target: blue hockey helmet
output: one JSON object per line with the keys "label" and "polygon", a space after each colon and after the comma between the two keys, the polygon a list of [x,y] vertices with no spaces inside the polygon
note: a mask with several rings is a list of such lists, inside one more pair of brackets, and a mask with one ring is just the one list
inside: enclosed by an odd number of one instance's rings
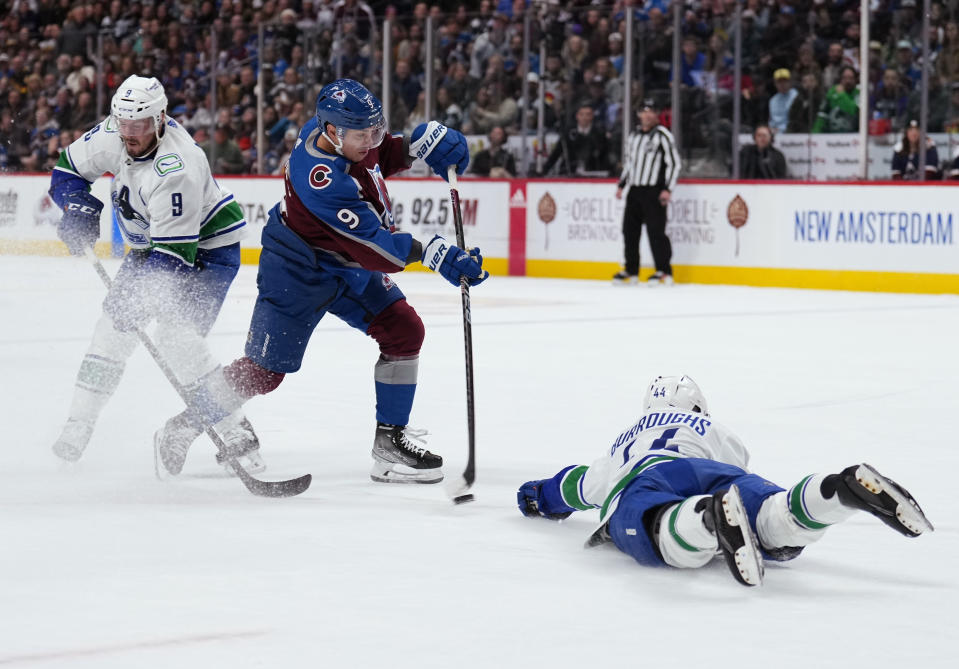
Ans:
{"label": "blue hockey helmet", "polygon": [[340,152],[346,131],[351,129],[356,130],[372,129],[372,147],[380,146],[386,132],[386,123],[381,102],[364,86],[355,80],[347,79],[339,79],[323,87],[318,96],[316,103],[316,117],[321,131],[326,132],[326,124],[332,124],[336,129],[336,141],[333,146]]}

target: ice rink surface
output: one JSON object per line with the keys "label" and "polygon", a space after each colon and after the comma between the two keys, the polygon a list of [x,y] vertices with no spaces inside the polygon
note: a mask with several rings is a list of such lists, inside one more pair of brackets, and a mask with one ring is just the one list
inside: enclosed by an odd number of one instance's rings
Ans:
{"label": "ice rink surface", "polygon": [[[183,667],[657,667],[916,667],[959,667],[953,634],[957,618],[959,354],[959,300],[954,296],[921,296],[680,285],[671,289],[615,288],[603,282],[494,277],[473,291],[478,468],[475,503],[453,507],[442,486],[375,485],[367,477],[374,426],[372,368],[377,355],[375,343],[330,317],[317,328],[301,371],[246,407],[262,441],[268,479],[313,473],[312,488],[296,499],[255,499],[236,480],[219,477],[211,445],[202,438],[193,448],[180,481],[161,483],[153,477],[152,433],[183,406],[144,350],[138,349],[81,462],[71,469],[49,452],[68,410],[75,374],[88,343],[104,291],[92,269],[81,260],[0,257],[0,354],[3,442],[0,464],[0,667],[178,668]],[[768,564],[763,588],[742,588],[718,561],[697,572],[643,568],[612,547],[582,549],[596,512],[578,514],[561,524],[523,518],[516,509],[515,490],[525,480],[548,477],[568,464],[591,462],[637,416],[646,381],[659,373],[689,373],[704,388],[713,418],[736,430],[752,452],[751,469],[788,487],[805,475],[866,461],[911,489],[937,531],[907,540],[864,513],[853,517],[789,564]],[[459,292],[436,275],[414,273],[396,278],[428,326],[411,425],[430,429],[429,447],[445,457],[447,477],[462,473],[466,452],[463,340]],[[243,267],[209,341],[224,363],[240,356],[255,295],[255,268]]]}

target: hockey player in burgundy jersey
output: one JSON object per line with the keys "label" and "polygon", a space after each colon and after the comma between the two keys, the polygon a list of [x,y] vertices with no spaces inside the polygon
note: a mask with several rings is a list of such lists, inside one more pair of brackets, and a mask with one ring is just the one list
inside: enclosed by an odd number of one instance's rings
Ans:
{"label": "hockey player in burgundy jersey", "polygon": [[388,135],[380,101],[358,82],[339,79],[320,90],[315,117],[302,128],[285,172],[285,196],[270,212],[263,234],[258,279],[259,291],[243,357],[207,376],[194,390],[195,400],[185,412],[169,420],[154,438],[159,458],[171,474],[180,472],[190,444],[203,429],[253,396],[272,392],[287,374],[298,370],[313,329],[328,312],[378,341],[380,353],[374,367],[376,418],[371,478],[383,482],[437,483],[442,480],[442,458],[422,448],[422,431],[407,427],[416,387],[419,352],[424,336],[424,324],[388,274],[403,270],[409,264],[419,261],[458,287],[461,275],[475,286],[487,278],[478,249],[462,250],[438,235],[425,244],[395,229],[385,178],[409,167],[413,157],[420,157],[443,179],[451,165],[462,175],[470,160],[464,135],[435,122],[419,125],[410,138]]}
{"label": "hockey player in burgundy jersey", "polygon": [[567,466],[552,478],[524,483],[516,494],[520,511],[526,516],[560,520],[579,510],[599,509],[601,523],[586,542],[587,547],[612,542],[643,565],[700,568],[722,553],[732,574],[741,584],[753,586],[761,584],[764,574],[763,559],[782,561],[796,558],[805,546],[821,538],[828,526],[841,522],[859,510],[868,512],[904,536],[913,537],[934,529],[908,491],[866,464],[853,465],[836,474],[807,476],[788,491],[746,469],[749,455],[739,438],[710,417],[702,391],[690,377],[655,377],[647,390],[641,418],[619,435],[605,452],[589,466]]}

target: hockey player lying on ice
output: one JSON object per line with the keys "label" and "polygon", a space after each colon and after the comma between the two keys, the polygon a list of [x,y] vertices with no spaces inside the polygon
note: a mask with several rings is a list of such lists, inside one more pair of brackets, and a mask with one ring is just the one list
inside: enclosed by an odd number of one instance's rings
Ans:
{"label": "hockey player lying on ice", "polygon": [[738,437],[710,418],[702,391],[689,376],[654,378],[643,402],[644,416],[615,440],[608,452],[589,466],[568,466],[550,479],[525,482],[517,493],[520,511],[526,516],[561,520],[577,510],[600,509],[601,525],[590,535],[587,547],[610,542],[645,566],[702,567],[721,552],[735,579],[751,587],[763,583],[763,559],[783,561],[797,557],[805,546],[821,538],[829,526],[841,522],[859,510],[867,511],[907,538],[934,529],[910,493],[866,464],[853,465],[836,474],[806,476],[788,491],[746,469],[749,455]]}

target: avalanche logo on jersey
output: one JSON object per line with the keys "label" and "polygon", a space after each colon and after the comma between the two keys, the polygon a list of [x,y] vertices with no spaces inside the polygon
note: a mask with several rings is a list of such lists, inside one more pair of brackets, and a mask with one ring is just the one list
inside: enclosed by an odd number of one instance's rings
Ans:
{"label": "avalanche logo on jersey", "polygon": [[383,227],[391,232],[395,232],[395,224],[392,209],[392,204],[387,189],[386,183],[378,164],[373,169],[367,168],[373,182],[377,189],[378,198],[383,207],[383,211],[380,215]]}
{"label": "avalanche logo on jersey", "polygon": [[332,180],[329,175],[334,171],[331,167],[323,163],[319,163],[312,168],[309,175],[309,183],[312,188],[317,190],[325,188],[331,184]]}
{"label": "avalanche logo on jersey", "polygon": [[138,212],[134,209],[129,200],[129,187],[125,185],[118,191],[114,190],[112,194],[112,204],[122,231],[131,244],[149,244],[149,239],[142,233],[149,229],[149,222]]}

